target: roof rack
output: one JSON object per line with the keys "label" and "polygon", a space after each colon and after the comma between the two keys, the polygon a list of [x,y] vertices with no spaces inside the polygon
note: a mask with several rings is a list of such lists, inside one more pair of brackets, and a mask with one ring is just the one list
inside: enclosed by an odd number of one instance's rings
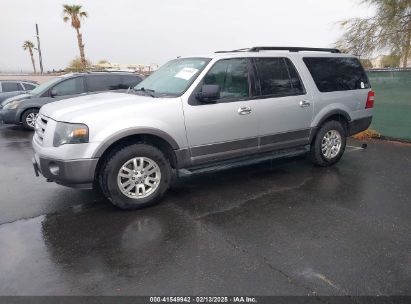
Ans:
{"label": "roof rack", "polygon": [[341,53],[339,49],[333,48],[320,48],[300,47],[275,47],[262,46],[258,47],[253,47],[248,50],[250,52],[269,51],[273,50],[294,52],[307,51],[326,52],[337,53]]}
{"label": "roof rack", "polygon": [[137,71],[115,70],[110,70],[101,69],[97,70],[86,70],[77,72],[73,72],[73,73],[77,73],[79,74],[84,73],[88,74],[95,73],[136,73]]}
{"label": "roof rack", "polygon": [[250,48],[241,48],[243,49],[239,49],[228,51],[217,51],[214,53],[225,53],[240,52],[246,52],[250,50]]}
{"label": "roof rack", "polygon": [[309,51],[324,52],[337,53],[341,53],[339,49],[333,48],[321,48],[299,47],[279,47],[259,46],[261,47],[256,47],[237,49],[238,50],[224,51],[217,51],[214,53],[222,53],[243,52],[251,52],[270,51],[287,51],[292,52]]}

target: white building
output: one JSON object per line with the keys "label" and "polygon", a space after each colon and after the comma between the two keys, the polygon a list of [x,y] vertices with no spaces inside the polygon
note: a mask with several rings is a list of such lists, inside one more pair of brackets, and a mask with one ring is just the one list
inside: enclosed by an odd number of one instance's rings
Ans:
{"label": "white building", "polygon": [[154,64],[150,65],[138,64],[123,64],[119,63],[101,62],[103,63],[99,63],[93,64],[93,68],[97,69],[101,69],[113,71],[136,71],[141,73],[150,72],[151,72],[157,69],[158,65]]}

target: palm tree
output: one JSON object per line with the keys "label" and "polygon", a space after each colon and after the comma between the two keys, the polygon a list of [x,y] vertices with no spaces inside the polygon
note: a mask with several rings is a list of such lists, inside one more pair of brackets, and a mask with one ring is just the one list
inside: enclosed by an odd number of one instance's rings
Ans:
{"label": "palm tree", "polygon": [[80,32],[81,23],[81,19],[88,17],[88,16],[87,12],[83,11],[82,10],[82,6],[80,5],[63,5],[63,18],[64,22],[72,21],[71,22],[71,26],[76,30],[79,49],[80,51],[80,57],[83,67],[86,67],[86,60],[84,50],[84,46],[82,38],[82,34]]}
{"label": "palm tree", "polygon": [[22,46],[24,50],[28,50],[30,55],[33,67],[34,73],[36,73],[36,69],[35,62],[33,55],[33,49],[35,49],[33,42],[27,40],[25,40]]}

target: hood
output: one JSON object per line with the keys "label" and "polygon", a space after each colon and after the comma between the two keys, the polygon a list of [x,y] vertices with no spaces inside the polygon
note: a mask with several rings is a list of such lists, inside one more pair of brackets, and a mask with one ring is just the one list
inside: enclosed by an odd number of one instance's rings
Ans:
{"label": "hood", "polygon": [[140,105],[158,103],[161,98],[155,98],[148,96],[142,96],[133,94],[109,92],[105,92],[72,98],[54,102],[42,106],[40,113],[57,121],[77,123],[86,123],[90,121],[105,117],[106,118],[113,117],[118,113],[127,113],[134,112]]}
{"label": "hood", "polygon": [[20,94],[10,97],[9,97],[2,102],[1,101],[1,106],[3,107],[7,104],[13,101],[18,100],[30,99],[33,96],[30,94],[24,93],[26,94]]}

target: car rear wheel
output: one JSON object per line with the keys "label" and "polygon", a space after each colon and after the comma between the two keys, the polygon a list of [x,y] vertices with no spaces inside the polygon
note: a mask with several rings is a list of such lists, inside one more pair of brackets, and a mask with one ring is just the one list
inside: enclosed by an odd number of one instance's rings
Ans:
{"label": "car rear wheel", "polygon": [[160,201],[170,185],[171,177],[171,167],[169,161],[160,150],[153,146],[145,144],[132,144],[113,151],[109,156],[103,165],[99,179],[102,190],[104,194],[114,205],[123,209],[137,209],[150,206]]}
{"label": "car rear wheel", "polygon": [[317,133],[315,138],[311,144],[310,157],[314,164],[321,166],[330,166],[334,164],[339,161],[343,154],[345,150],[346,142],[346,131],[344,127],[340,122],[332,120],[325,123],[321,127]]}
{"label": "car rear wheel", "polygon": [[22,116],[22,124],[25,129],[30,130],[34,130],[35,124],[35,122],[37,118],[39,110],[35,108],[31,109],[30,109],[24,112]]}

